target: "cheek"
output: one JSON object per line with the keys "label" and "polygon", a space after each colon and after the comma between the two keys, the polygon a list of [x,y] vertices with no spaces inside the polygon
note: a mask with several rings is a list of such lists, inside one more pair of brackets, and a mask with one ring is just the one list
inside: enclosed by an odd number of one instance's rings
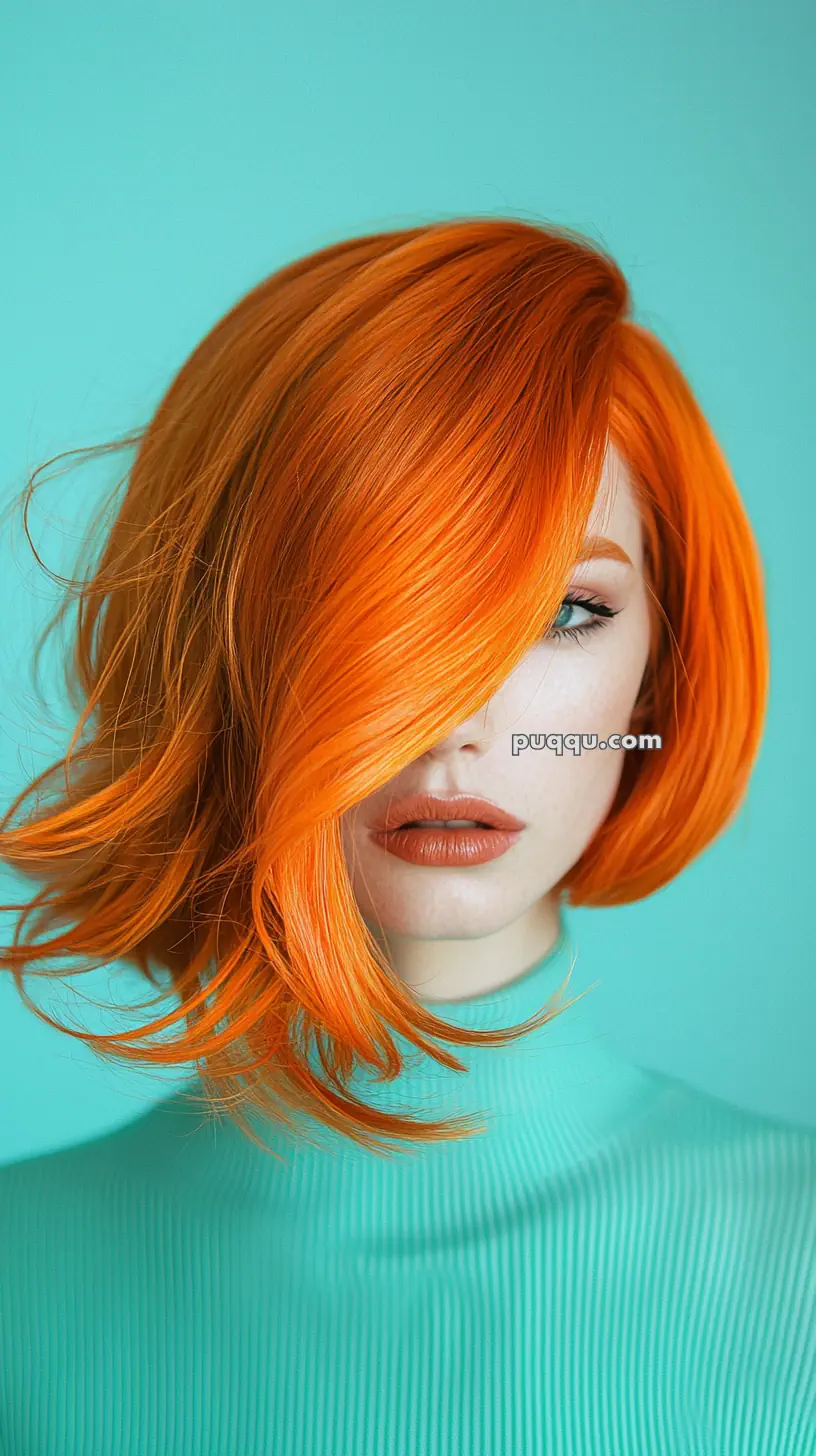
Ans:
{"label": "cheek", "polygon": [[[532,734],[593,734],[605,742],[610,734],[627,732],[646,660],[646,643],[640,655],[636,643],[619,641],[602,652],[599,641],[583,648],[574,642],[563,650],[543,651],[521,666],[507,701],[513,731]],[[572,862],[604,821],[614,801],[627,754],[623,750],[593,748],[575,752],[562,746],[561,753],[552,748],[528,749],[513,760],[536,823],[536,837],[544,853]],[[519,787],[517,802],[524,801]]]}
{"label": "cheek", "polygon": [[542,854],[563,865],[562,873],[579,858],[595,832],[605,820],[615,799],[626,757],[625,751],[597,748],[574,753],[565,747],[560,754],[549,747],[533,751],[529,750],[516,761],[526,759],[525,788],[531,820],[535,827],[535,840]]}
{"label": "cheek", "polygon": [[518,732],[598,733],[602,737],[608,733],[625,730],[640,687],[646,659],[645,654],[620,649],[624,644],[615,644],[618,650],[603,652],[593,646],[585,648],[571,643],[566,648],[539,654],[521,666],[513,682],[507,684],[505,704],[508,717]]}
{"label": "cheek", "polygon": [[565,691],[562,710],[565,717],[569,716],[569,709],[573,704],[580,721],[589,723],[588,732],[596,732],[602,737],[608,732],[625,731],[637,697],[642,675],[642,668],[638,665],[634,672],[631,663],[623,663],[617,671],[607,671],[601,674],[587,674],[586,680],[576,683],[573,695]]}

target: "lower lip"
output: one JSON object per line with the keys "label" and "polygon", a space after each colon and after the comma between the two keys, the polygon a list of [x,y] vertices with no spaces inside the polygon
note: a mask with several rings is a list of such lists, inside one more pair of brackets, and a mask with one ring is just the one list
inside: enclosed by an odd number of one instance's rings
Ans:
{"label": "lower lip", "polygon": [[461,827],[451,829],[429,828],[411,828],[377,831],[372,834],[373,841],[387,852],[409,863],[433,867],[474,866],[492,861],[507,852],[518,840],[521,830],[475,829]]}

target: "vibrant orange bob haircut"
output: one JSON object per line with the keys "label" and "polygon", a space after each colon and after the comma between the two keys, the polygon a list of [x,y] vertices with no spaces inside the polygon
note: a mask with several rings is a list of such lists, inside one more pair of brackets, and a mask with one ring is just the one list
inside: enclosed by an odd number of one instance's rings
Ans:
{"label": "vibrant orange bob haircut", "polygon": [[[608,819],[558,888],[572,905],[605,906],[641,900],[669,882],[724,829],[740,805],[759,744],[767,696],[768,658],[761,560],[729,468],[677,364],[653,334],[630,320],[628,285],[612,258],[577,233],[512,218],[467,218],[344,240],[280,269],[241,299],[191,353],[144,430],[79,455],[137,447],[124,495],[96,566],[65,587],[80,588],[73,664],[65,667],[70,702],[82,713],[65,757],[31,782],[0,822],[0,858],[45,886],[19,913],[12,946],[0,951],[25,1003],[38,1017],[115,1059],[171,1068],[195,1060],[210,1109],[229,1113],[261,1147],[244,1107],[289,1125],[300,1112],[377,1151],[478,1132],[468,1120],[425,1122],[371,1108],[346,1086],[356,1065],[393,1079],[404,1065],[394,1032],[447,1067],[466,1070],[441,1044],[503,1043],[561,1014],[551,1006],[516,1029],[480,1032],[452,1026],[426,1010],[386,964],[355,903],[341,845],[339,819],[485,703],[555,619],[585,533],[609,440],[626,460],[640,501],[655,625],[651,658],[632,729],[662,734],[662,752],[631,751]],[[25,973],[66,954],[92,970],[117,959],[134,965],[159,992],[141,1010],[174,993],[180,1004],[131,1033],[72,1031],[49,1018],[23,990]],[[9,828],[19,804],[63,768],[64,786],[50,807]],[[72,928],[37,947],[33,935],[65,923]],[[38,644],[34,659],[68,607],[67,595]],[[38,470],[23,491],[26,515]],[[74,752],[93,713],[93,732]]]}

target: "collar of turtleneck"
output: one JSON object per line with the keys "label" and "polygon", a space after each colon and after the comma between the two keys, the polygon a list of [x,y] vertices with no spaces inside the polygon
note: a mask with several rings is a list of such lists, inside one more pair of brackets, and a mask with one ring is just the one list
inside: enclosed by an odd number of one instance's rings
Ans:
{"label": "collar of turtleneck", "polygon": [[240,1168],[254,1188],[270,1177],[280,1189],[281,1156],[292,1171],[291,1187],[331,1178],[330,1169],[355,1167],[358,1176],[389,1180],[457,1177],[501,1179],[509,1195],[513,1184],[555,1175],[587,1159],[648,1112],[661,1088],[660,1079],[618,1054],[596,1022],[594,1003],[597,967],[585,967],[563,914],[559,938],[549,952],[521,975],[496,990],[459,1000],[423,1002],[437,1017],[451,1024],[479,1029],[515,1027],[548,1006],[557,1012],[547,1024],[504,1045],[474,1046],[446,1045],[468,1070],[463,1073],[448,1069],[399,1035],[395,1038],[405,1061],[401,1074],[391,1082],[381,1082],[369,1068],[356,1071],[349,1086],[354,1095],[380,1108],[426,1121],[472,1116],[482,1130],[455,1140],[384,1144],[384,1157],[323,1126],[306,1119],[307,1141],[252,1120],[264,1142],[280,1155],[276,1160],[254,1147],[237,1126],[222,1118],[215,1129],[216,1160],[221,1159],[222,1172]]}
{"label": "collar of turtleneck", "polygon": [[589,1154],[602,1143],[654,1092],[651,1076],[616,1051],[597,1023],[594,1006],[595,986],[578,970],[581,959],[570,927],[562,913],[561,932],[553,948],[524,973],[495,990],[460,1000],[420,1001],[440,1019],[457,1026],[481,1030],[515,1027],[548,1008],[556,1014],[543,1026],[503,1045],[475,1046],[445,1045],[468,1069],[465,1073],[449,1070],[399,1036],[396,1041],[406,1060],[402,1074],[391,1083],[377,1083],[373,1073],[359,1074],[352,1085],[355,1094],[390,1111],[411,1111],[424,1120],[476,1114],[486,1130],[463,1142],[423,1145],[437,1157],[450,1156],[451,1148],[469,1146],[477,1157],[487,1141],[504,1143],[508,1138],[535,1139],[540,1156],[551,1170]]}

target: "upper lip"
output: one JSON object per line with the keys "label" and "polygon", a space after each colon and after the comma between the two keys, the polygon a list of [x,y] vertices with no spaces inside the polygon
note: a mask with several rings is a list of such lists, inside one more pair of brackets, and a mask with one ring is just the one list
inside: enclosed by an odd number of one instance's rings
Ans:
{"label": "upper lip", "polygon": [[524,822],[485,799],[465,794],[442,797],[427,793],[419,793],[391,801],[373,827],[380,831],[396,829],[417,820],[474,820],[491,828],[507,830],[520,830],[526,827]]}

